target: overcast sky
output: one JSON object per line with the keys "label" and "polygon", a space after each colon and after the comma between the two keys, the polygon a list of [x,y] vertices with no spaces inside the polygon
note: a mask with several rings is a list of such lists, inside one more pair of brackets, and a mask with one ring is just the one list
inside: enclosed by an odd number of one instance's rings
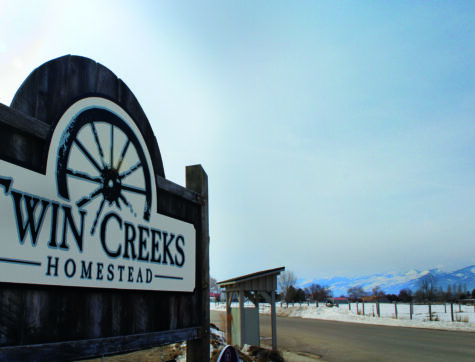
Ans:
{"label": "overcast sky", "polygon": [[303,279],[440,267],[449,270],[475,263],[475,1],[164,1],[0,1],[0,102],[9,105],[16,91],[29,73],[46,61],[67,54],[86,56],[104,65],[125,81],[137,98],[150,120],[162,154],[167,179],[185,185],[185,165],[202,164],[209,176],[210,202],[210,254],[211,274],[220,280],[282,265]]}

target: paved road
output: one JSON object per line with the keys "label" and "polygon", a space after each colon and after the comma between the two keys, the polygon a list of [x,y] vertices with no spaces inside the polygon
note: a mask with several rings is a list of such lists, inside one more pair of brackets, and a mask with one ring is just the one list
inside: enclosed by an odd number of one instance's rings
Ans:
{"label": "paved road", "polygon": [[[307,356],[311,356],[326,361],[442,361],[446,362],[457,361],[475,361],[475,333],[432,330],[409,328],[380,326],[308,319],[283,317],[278,317],[277,324],[279,349],[294,352],[305,352]],[[261,315],[261,336],[263,345],[270,345],[270,316]],[[223,320],[219,313],[212,311],[212,321],[217,325]]]}

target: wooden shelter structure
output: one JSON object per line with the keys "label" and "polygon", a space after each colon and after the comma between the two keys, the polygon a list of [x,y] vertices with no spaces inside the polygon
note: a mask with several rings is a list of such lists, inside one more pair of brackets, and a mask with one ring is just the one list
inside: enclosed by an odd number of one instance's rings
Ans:
{"label": "wooden shelter structure", "polygon": [[[277,350],[276,315],[276,309],[275,305],[276,301],[277,277],[281,272],[285,270],[285,267],[278,268],[270,269],[218,282],[217,285],[225,289],[226,295],[226,318],[227,340],[228,344],[236,343],[242,347],[246,342],[246,315],[244,305],[244,299],[247,298],[254,303],[257,313],[257,330],[259,325],[259,300],[261,295],[271,306],[272,345],[273,350]],[[235,293],[237,294],[239,302],[239,313],[234,314],[240,318],[235,324],[239,328],[238,341],[232,341],[232,317],[231,304]]]}

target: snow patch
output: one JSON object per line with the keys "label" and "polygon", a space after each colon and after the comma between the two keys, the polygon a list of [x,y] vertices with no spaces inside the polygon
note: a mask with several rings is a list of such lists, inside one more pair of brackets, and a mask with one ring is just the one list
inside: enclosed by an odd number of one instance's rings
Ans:
{"label": "snow patch", "polygon": [[[277,314],[281,316],[312,319],[317,319],[368,324],[432,329],[447,330],[466,331],[475,332],[475,314],[473,306],[462,306],[454,305],[454,319],[463,321],[451,321],[450,304],[435,304],[431,306],[432,316],[431,322],[428,311],[428,305],[414,305],[412,320],[409,313],[410,309],[409,304],[401,303],[397,304],[398,316],[397,320],[395,316],[395,308],[394,304],[388,303],[380,303],[380,311],[381,317],[377,316],[376,307],[376,303],[365,303],[365,315],[363,315],[362,303],[351,303],[351,308],[350,310],[348,304],[337,307],[315,306],[315,304],[310,305],[304,304],[296,304],[293,306],[286,307],[285,303],[281,305],[279,301],[276,305]],[[222,311],[226,310],[225,303],[211,303],[211,310]],[[261,314],[270,314],[270,304],[264,303],[259,305]],[[238,307],[238,303],[233,303],[232,307]],[[253,306],[251,302],[245,306]]]}

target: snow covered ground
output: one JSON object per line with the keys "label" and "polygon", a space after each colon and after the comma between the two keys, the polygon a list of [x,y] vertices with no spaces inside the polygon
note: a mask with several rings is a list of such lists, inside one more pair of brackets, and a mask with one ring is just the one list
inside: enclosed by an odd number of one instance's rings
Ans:
{"label": "snow covered ground", "polygon": [[[413,305],[414,313],[411,321],[409,313],[410,308],[409,304],[397,303],[398,318],[395,317],[395,308],[394,304],[386,303],[380,303],[381,318],[377,316],[376,307],[376,303],[365,303],[365,314],[363,317],[362,303],[358,303],[358,312],[356,303],[351,303],[351,310],[347,304],[339,307],[327,307],[322,305],[316,308],[315,304],[311,305],[303,304],[297,304],[291,305],[287,308],[285,304],[276,303],[277,314],[282,316],[329,320],[348,322],[407,327],[439,329],[447,330],[470,331],[475,332],[475,315],[474,306],[465,306],[453,305],[454,318],[454,322],[451,321],[451,315],[450,304],[443,305],[443,304],[432,305],[432,321],[430,321],[428,305]],[[224,311],[226,308],[224,303],[216,303],[212,302],[210,306],[212,310]],[[270,314],[270,304],[264,303],[260,305],[260,313],[265,314]],[[238,303],[233,303],[232,307],[238,307]],[[246,307],[251,307],[253,306],[250,302]]]}

